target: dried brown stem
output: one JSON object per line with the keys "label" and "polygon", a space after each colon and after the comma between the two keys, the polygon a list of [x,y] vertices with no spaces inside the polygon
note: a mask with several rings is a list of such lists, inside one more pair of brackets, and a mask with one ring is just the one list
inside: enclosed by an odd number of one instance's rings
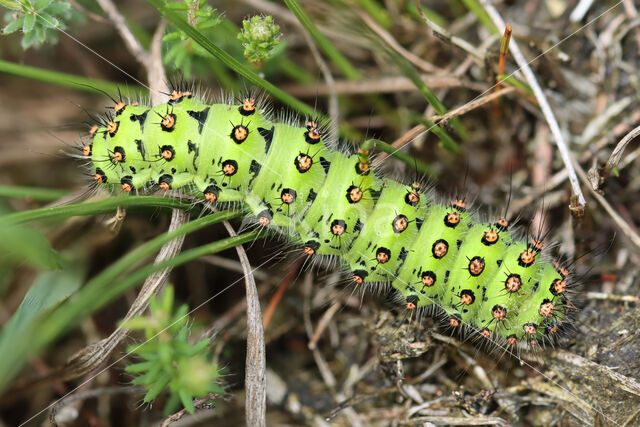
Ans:
{"label": "dried brown stem", "polygon": [[[565,166],[568,171],[568,175],[572,188],[573,195],[577,197],[577,201],[582,209],[586,205],[586,201],[582,192],[577,175],[572,163],[572,156],[567,146],[557,121],[545,95],[527,61],[521,51],[516,41],[512,40],[509,47],[514,58],[519,67],[519,70],[523,73],[537,100],[554,137],[555,142]],[[480,3],[498,28],[505,28],[505,23],[497,10],[492,4],[490,0],[480,0]]]}
{"label": "dried brown stem", "polygon": [[269,324],[271,319],[283,296],[286,290],[290,284],[297,273],[300,263],[296,263],[294,266],[290,267],[288,272],[282,280],[279,285],[275,293],[271,299],[268,306],[264,313],[263,318],[263,328],[266,329]]}
{"label": "dried brown stem", "polygon": [[[240,245],[235,247],[244,272],[247,304],[247,348],[245,374],[245,418],[247,426],[266,427],[266,360],[264,334],[259,296],[249,260],[243,247]],[[229,235],[234,238],[237,234],[229,222],[224,220],[224,225]]]}
{"label": "dried brown stem", "polygon": [[[499,63],[498,71],[498,75],[504,75],[506,62],[506,57],[511,37],[512,31],[511,23],[507,23],[505,29],[501,45]],[[502,86],[502,82],[498,81],[495,86],[495,90],[499,90]]]}
{"label": "dried brown stem", "polygon": [[640,248],[640,235],[633,230],[622,217],[620,214],[618,214],[605,198],[592,188],[589,182],[587,175],[576,161],[575,164],[579,176],[589,189],[593,197],[598,201],[620,229],[639,250]]}
{"label": "dried brown stem", "polygon": [[395,51],[424,72],[436,74],[441,74],[442,70],[407,50],[396,41],[394,37],[383,28],[368,15],[364,13],[358,13],[360,17],[370,29],[390,46]]}
{"label": "dried brown stem", "polygon": [[168,91],[166,74],[162,62],[162,38],[168,22],[163,18],[158,25],[154,33],[150,49],[147,71],[147,77],[150,88],[150,94],[153,104],[156,105],[163,102],[164,93]]}
{"label": "dried brown stem", "polygon": [[[219,396],[215,393],[211,393],[203,398],[195,400],[193,401],[195,409],[205,408],[209,409],[215,406],[207,403]],[[166,427],[175,422],[181,419],[186,413],[186,409],[183,409],[173,414],[168,417],[161,423],[161,427]]]}
{"label": "dried brown stem", "polygon": [[69,3],[76,9],[84,14],[91,19],[97,22],[110,25],[113,25],[114,23],[108,19],[102,16],[92,12],[79,3],[75,0],[69,0]]}
{"label": "dried brown stem", "polygon": [[111,0],[97,0],[98,3],[113,23],[119,33],[128,49],[132,54],[146,69],[150,69],[150,61],[149,54],[142,46],[128,26],[124,18]]}
{"label": "dried brown stem", "polygon": [[516,87],[507,87],[500,90],[478,98],[459,107],[443,115],[438,115],[432,116],[429,120],[433,122],[447,122],[453,118],[462,115],[493,101],[509,93],[516,91]]}
{"label": "dried brown stem", "polygon": [[[380,93],[417,92],[416,86],[409,78],[402,76],[372,78],[361,81],[336,80],[334,84],[335,92],[340,95]],[[486,86],[482,84],[476,83],[454,76],[430,75],[422,74],[421,78],[424,83],[432,89],[455,88],[469,89],[480,92],[485,90]],[[303,84],[282,85],[283,90],[297,97],[306,97],[327,96],[330,92],[330,88],[328,84],[319,84],[315,85]]]}
{"label": "dried brown stem", "polygon": [[463,39],[452,35],[445,29],[426,17],[422,10],[419,0],[414,0],[420,14],[424,21],[438,37],[445,40],[461,49],[468,54],[475,60],[475,62],[482,65],[484,59],[483,56],[478,53],[478,49]]}

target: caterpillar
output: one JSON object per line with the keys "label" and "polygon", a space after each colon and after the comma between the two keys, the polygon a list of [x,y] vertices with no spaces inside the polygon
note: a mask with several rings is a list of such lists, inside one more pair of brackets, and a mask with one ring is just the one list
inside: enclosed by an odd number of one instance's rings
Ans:
{"label": "caterpillar", "polygon": [[89,137],[81,147],[82,157],[88,159],[96,185],[131,193],[156,189],[161,192],[182,191],[197,194],[209,207],[218,204],[242,205],[249,211],[249,221],[259,227],[274,230],[287,238],[304,256],[322,260],[336,260],[348,271],[353,285],[363,289],[391,289],[395,301],[407,311],[441,315],[449,326],[473,331],[480,339],[506,348],[531,349],[554,339],[569,311],[569,271],[547,255],[542,236],[521,236],[504,217],[484,222],[462,196],[445,202],[418,179],[407,184],[378,173],[368,152],[347,152],[338,148],[315,117],[298,124],[289,120],[274,120],[262,101],[250,95],[233,102],[210,103],[194,94],[194,89],[173,88],[167,102],[154,107],[114,100],[113,112],[91,128]]}

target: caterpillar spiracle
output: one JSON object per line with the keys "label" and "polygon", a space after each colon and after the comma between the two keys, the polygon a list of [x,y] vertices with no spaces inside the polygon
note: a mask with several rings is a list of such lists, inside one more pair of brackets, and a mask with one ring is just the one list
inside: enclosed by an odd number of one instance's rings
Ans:
{"label": "caterpillar spiracle", "polygon": [[385,177],[375,171],[368,153],[347,153],[326,140],[322,126],[312,118],[300,124],[273,120],[262,103],[249,95],[238,102],[209,103],[183,88],[175,88],[167,102],[154,107],[116,102],[113,114],[91,129],[91,134],[82,148],[82,155],[89,160],[96,184],[132,193],[152,189],[159,191],[182,190],[197,194],[208,204],[242,204],[250,213],[250,220],[258,226],[273,229],[283,235],[307,257],[336,259],[348,271],[354,285],[365,289],[380,288],[390,284],[396,301],[408,311],[440,313],[451,327],[466,327],[490,342],[517,348],[532,348],[553,338],[568,313],[569,271],[547,256],[541,238],[524,238],[512,229],[505,217],[483,222],[463,198],[444,202],[418,180],[408,183]]}

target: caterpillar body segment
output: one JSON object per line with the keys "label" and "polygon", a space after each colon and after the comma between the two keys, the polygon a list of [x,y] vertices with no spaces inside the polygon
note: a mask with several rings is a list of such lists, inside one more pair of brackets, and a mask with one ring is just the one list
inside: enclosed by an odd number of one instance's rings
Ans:
{"label": "caterpillar body segment", "polygon": [[364,172],[359,169],[360,157],[356,155],[343,155],[335,152],[331,159],[331,164],[324,185],[320,186],[315,200],[304,214],[303,219],[296,227],[305,251],[310,254],[342,256],[352,246],[353,242],[359,235],[366,220],[373,209],[383,181],[377,177],[370,171]]}
{"label": "caterpillar body segment", "polygon": [[206,196],[215,194],[213,199],[209,196],[208,201],[217,202],[242,200],[259,171],[261,165],[265,161],[270,141],[265,135],[273,126],[267,119],[255,109],[248,115],[236,106],[221,104],[215,104],[210,106],[203,106],[191,115],[197,119],[200,127],[199,143],[195,148],[198,152],[198,157],[195,163],[196,171],[196,184],[200,192]]}
{"label": "caterpillar body segment", "polygon": [[313,203],[324,183],[329,169],[334,152],[330,151],[324,144],[315,141],[309,142],[305,135],[307,131],[303,128],[299,128],[286,124],[278,123],[273,126],[273,141],[270,147],[269,152],[256,180],[251,189],[251,193],[261,200],[260,211],[266,209],[270,211],[273,216],[273,224],[287,229],[294,228],[301,219],[303,212]]}
{"label": "caterpillar body segment", "polygon": [[567,313],[567,276],[542,255],[542,241],[523,241],[513,236],[505,219],[492,224],[479,221],[462,199],[441,204],[418,183],[405,184],[375,175],[366,154],[346,154],[331,148],[324,141],[317,123],[309,120],[304,126],[272,122],[251,97],[238,104],[207,104],[186,92],[174,91],[169,102],[154,107],[123,105],[97,129],[92,129],[92,139],[82,152],[92,161],[96,183],[121,188],[126,192],[155,186],[164,191],[183,188],[199,195],[208,202],[243,202],[259,225],[277,228],[309,256],[331,256],[339,258],[357,286],[390,284],[408,310],[441,311],[451,326],[469,326],[481,337],[501,343],[531,347],[556,334]]}
{"label": "caterpillar body segment", "polygon": [[405,260],[418,233],[418,226],[426,207],[426,201],[423,196],[417,203],[406,203],[405,198],[409,186],[385,178],[382,190],[374,208],[363,223],[362,231],[356,239],[349,251],[344,254],[344,259],[351,270],[365,276],[365,282],[378,283],[389,283],[394,279]]}
{"label": "caterpillar body segment", "polygon": [[[407,259],[392,285],[403,296],[407,303],[417,307],[424,307],[439,304],[443,297],[448,292],[449,278],[460,247],[457,242],[463,239],[468,230],[469,214],[465,212],[460,213],[446,206],[434,203],[424,212],[419,234],[413,244]],[[451,219],[456,219],[457,223],[453,224]]]}

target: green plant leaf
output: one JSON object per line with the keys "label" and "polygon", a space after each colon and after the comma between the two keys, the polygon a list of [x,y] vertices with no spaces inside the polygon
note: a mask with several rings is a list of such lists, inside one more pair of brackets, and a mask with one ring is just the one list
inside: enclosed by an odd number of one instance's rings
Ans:
{"label": "green plant leaf", "polygon": [[0,260],[7,259],[16,262],[25,262],[34,267],[42,269],[58,269],[60,266],[60,259],[58,254],[54,251],[49,242],[44,235],[37,230],[26,226],[15,226],[13,227],[0,227]]}
{"label": "green plant leaf", "polygon": [[35,10],[39,10],[43,9],[47,6],[52,3],[53,0],[36,0],[34,4],[34,8]]}
{"label": "green plant leaf", "polygon": [[166,374],[159,379],[158,379],[145,395],[143,400],[146,404],[151,401],[157,397],[164,389],[169,383],[172,377],[168,374]]}
{"label": "green plant leaf", "polygon": [[[54,84],[75,89],[95,93],[99,89],[111,94],[117,94],[119,88],[123,96],[138,99],[148,96],[148,91],[143,88],[135,86],[124,86],[107,81],[95,79],[90,79],[85,77],[38,68],[3,60],[0,60],[0,71],[21,77]],[[57,32],[51,31],[47,35],[50,39],[57,36]]]}
{"label": "green plant leaf", "polygon": [[125,368],[125,371],[129,373],[137,373],[144,372],[148,370],[153,366],[153,362],[140,362],[142,363],[137,363],[129,365]]}
{"label": "green plant leaf", "polygon": [[18,1],[8,0],[0,0],[0,5],[10,9],[19,10],[21,7],[19,2]]}
{"label": "green plant leaf", "polygon": [[60,22],[58,19],[47,13],[40,13],[39,19],[39,23],[40,21],[44,27],[54,29],[59,29],[62,27]]}
{"label": "green plant leaf", "polygon": [[24,34],[24,35],[21,41],[21,47],[25,50],[29,48],[33,43],[33,41],[36,37],[36,35],[35,31],[31,31],[29,32]]}
{"label": "green plant leaf", "polygon": [[53,4],[47,7],[46,9],[49,14],[58,16],[63,17],[67,19],[71,17],[71,7],[69,3],[61,2],[62,3]]}
{"label": "green plant leaf", "polygon": [[5,34],[10,34],[22,28],[24,24],[24,16],[19,16],[18,18],[10,22],[4,27],[3,32]]}
{"label": "green plant leaf", "polygon": [[0,355],[2,355],[2,367],[0,371],[0,383],[6,383],[6,376],[13,376],[20,371],[28,359],[24,357],[25,349],[29,346],[32,333],[37,330],[43,318],[56,307],[63,302],[79,288],[83,282],[85,273],[85,263],[75,255],[74,262],[64,262],[64,270],[40,273],[37,277],[18,308],[5,325],[0,332]]}
{"label": "green plant leaf", "polygon": [[22,29],[25,34],[25,38],[27,34],[27,33],[31,32],[34,28],[36,21],[36,15],[32,13],[29,13],[24,15],[23,25]]}
{"label": "green plant leaf", "polygon": [[178,393],[181,401],[183,405],[189,414],[193,414],[195,411],[195,407],[193,403],[192,396],[188,392],[184,390],[180,390]]}

